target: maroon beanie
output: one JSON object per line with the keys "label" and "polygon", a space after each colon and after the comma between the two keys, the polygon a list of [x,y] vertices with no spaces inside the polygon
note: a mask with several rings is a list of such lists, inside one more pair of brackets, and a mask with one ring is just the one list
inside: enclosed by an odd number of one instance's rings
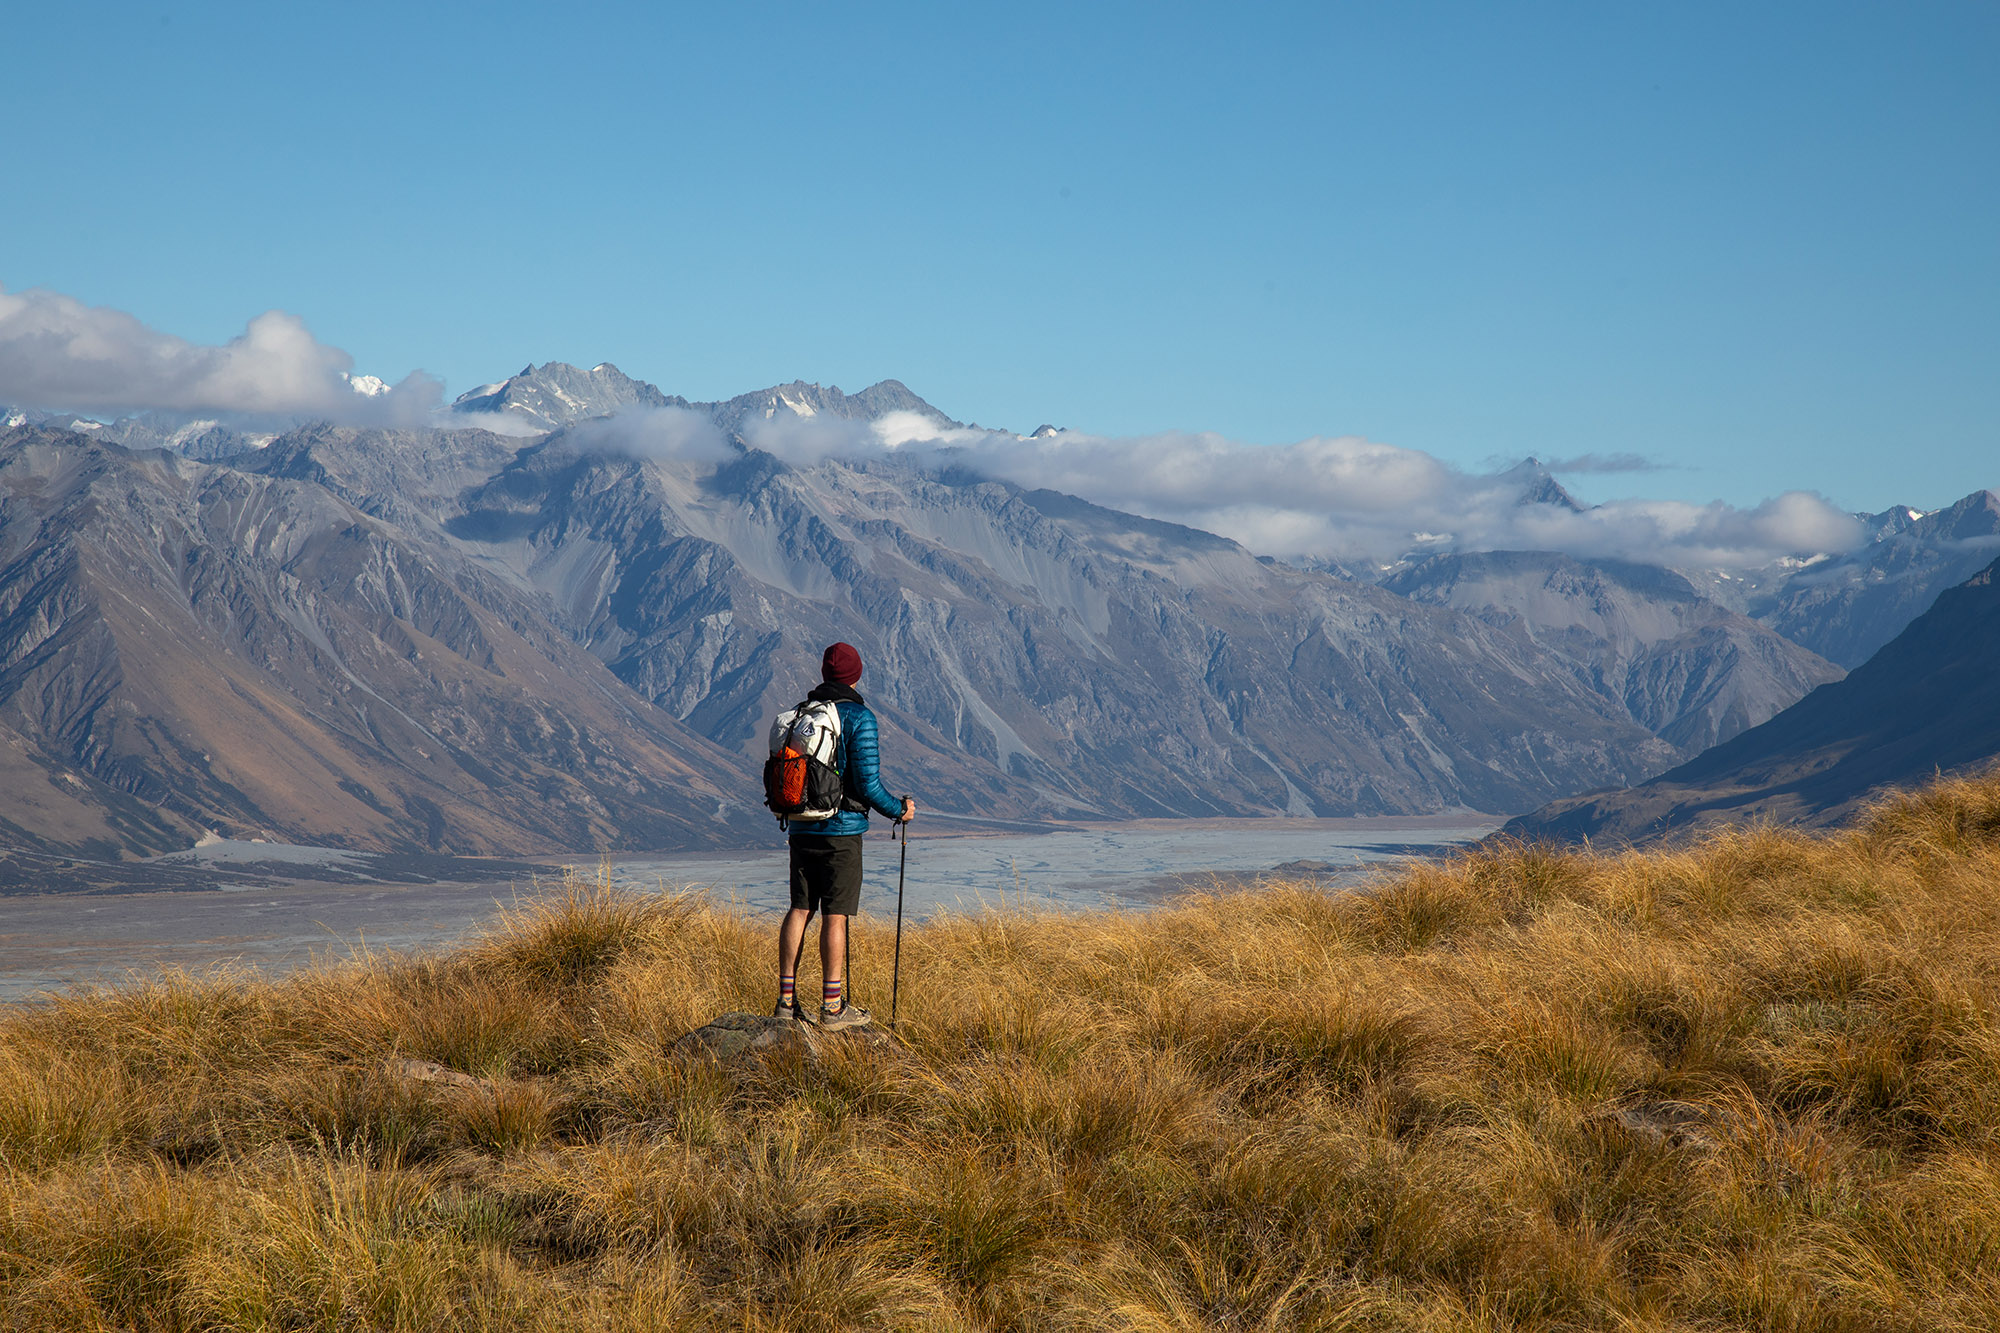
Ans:
{"label": "maroon beanie", "polygon": [[853,646],[845,642],[838,642],[826,649],[822,661],[822,679],[851,687],[858,681],[863,672],[863,664],[859,653]]}

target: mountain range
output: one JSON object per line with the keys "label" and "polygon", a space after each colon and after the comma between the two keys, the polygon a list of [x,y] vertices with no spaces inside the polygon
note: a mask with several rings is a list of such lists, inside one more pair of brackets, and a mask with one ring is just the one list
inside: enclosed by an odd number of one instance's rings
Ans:
{"label": "mountain range", "polygon": [[1770,592],[1754,599],[1748,609],[1759,621],[1849,670],[1869,659],[1931,605],[1945,589],[1959,585],[2000,555],[2000,493],[1984,489],[1930,514],[1898,506],[1866,518],[1870,539],[1857,550],[1799,569]]}
{"label": "mountain range", "polygon": [[595,659],[553,628],[527,597],[445,546],[419,541],[316,486],[25,426],[0,437],[0,822],[11,845],[93,857],[178,851],[212,831],[365,850],[415,849],[484,853],[625,845],[715,845],[744,837],[746,764],[635,697]]}
{"label": "mountain range", "polygon": [[1518,629],[1598,692],[1621,701],[1634,720],[1686,753],[1697,752],[1767,719],[1816,686],[1840,678],[1840,668],[1756,622],[1701,596],[1687,578],[1671,570],[1612,560],[1583,560],[1548,552],[1491,552],[1432,556],[1393,573],[1381,586],[1419,602],[1454,607],[1496,625]]}
{"label": "mountain range", "polygon": [[[1896,614],[1882,587],[1920,588],[1994,525],[1990,505],[1923,529],[1921,516],[1879,527],[1876,563],[1854,556],[1734,609],[1673,571],[1529,552],[1431,557],[1369,581],[1283,564],[1208,533],[894,456],[789,463],[752,445],[756,422],[829,415],[862,423],[904,412],[944,429],[958,424],[893,380],[854,394],[798,382],[714,403],[688,402],[601,364],[587,371],[551,362],[461,397],[458,428],[393,431],[312,425],[261,438],[214,423],[0,419],[0,723],[1,827],[14,843],[85,855],[143,854],[183,846],[208,830],[365,849],[520,853],[742,843],[770,826],[754,797],[765,723],[814,681],[820,646],[847,638],[870,664],[861,687],[884,721],[888,779],[937,809],[1001,817],[1510,812],[1589,788],[1635,783],[1763,722],[1840,670],[1772,624],[1838,605],[1858,635]],[[668,409],[713,425],[717,447],[677,452],[636,446],[601,428],[604,415]],[[1573,503],[1545,473],[1524,482],[1524,503]]]}
{"label": "mountain range", "polygon": [[1069,817],[1490,808],[1588,772],[1641,774],[1674,753],[1517,636],[1389,593],[1264,561],[1223,538],[993,481],[931,476],[891,460],[795,467],[748,448],[720,461],[643,458],[598,447],[567,428],[523,446],[504,462],[457,431],[429,437],[437,452],[383,449],[379,433],[317,429],[278,440],[253,461],[261,471],[310,480],[411,530],[443,534],[456,550],[543,604],[551,620],[645,698],[723,746],[755,760],[769,717],[815,681],[819,647],[837,638],[855,642],[872,668],[863,688],[884,719],[896,768],[951,810]]}
{"label": "mountain range", "polygon": [[1638,842],[1681,830],[1754,819],[1811,825],[1841,823],[1883,787],[1918,785],[1936,775],[1983,766],[2000,752],[2000,570],[1999,559],[1966,581],[1945,591],[1890,642],[1841,680],[1823,685],[1772,719],[1641,785],[1563,799],[1508,824],[1504,832],[1519,837]]}

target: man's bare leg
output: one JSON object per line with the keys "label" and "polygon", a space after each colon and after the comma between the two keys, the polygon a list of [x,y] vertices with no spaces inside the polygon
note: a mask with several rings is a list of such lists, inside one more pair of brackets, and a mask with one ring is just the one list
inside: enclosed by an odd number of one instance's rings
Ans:
{"label": "man's bare leg", "polygon": [[802,954],[803,937],[812,914],[810,909],[790,908],[781,923],[778,939],[778,968],[782,998],[785,978],[796,978],[797,967]]}
{"label": "man's bare leg", "polygon": [[[820,946],[823,971],[827,990],[843,987],[848,920],[846,915],[828,913],[823,916]],[[844,1002],[844,987],[840,991]]]}
{"label": "man's bare leg", "polygon": [[[846,999],[843,987],[843,974],[849,922],[845,915],[829,914],[823,917],[821,941],[823,968],[827,981],[820,1022],[822,1030],[841,1029],[866,1024],[872,1021],[866,1010]],[[840,1006],[829,1011],[825,1006],[829,998]]]}

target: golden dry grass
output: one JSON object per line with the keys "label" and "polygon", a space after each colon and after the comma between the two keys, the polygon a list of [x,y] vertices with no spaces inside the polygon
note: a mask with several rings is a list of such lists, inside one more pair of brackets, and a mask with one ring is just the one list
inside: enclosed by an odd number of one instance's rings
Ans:
{"label": "golden dry grass", "polygon": [[[490,936],[445,956],[363,959],[288,977],[184,976],[0,1011],[0,1329],[1547,1329],[1992,1330],[2000,1311],[2000,776],[1899,796],[1830,837],[1745,829],[1665,852],[1592,855],[1516,846],[1403,870],[1364,893],[1331,895],[1304,884],[1187,898],[1154,913],[1083,916],[994,913],[936,919],[905,937],[902,1049],[847,1048],[728,1069],[668,1057],[673,1039],[726,1010],[767,1008],[772,925],[686,899],[625,896],[582,877],[499,921]],[[854,945],[859,996],[886,1000],[889,932],[863,922]],[[409,1081],[391,1063],[408,1056],[481,1076],[474,1089]]]}

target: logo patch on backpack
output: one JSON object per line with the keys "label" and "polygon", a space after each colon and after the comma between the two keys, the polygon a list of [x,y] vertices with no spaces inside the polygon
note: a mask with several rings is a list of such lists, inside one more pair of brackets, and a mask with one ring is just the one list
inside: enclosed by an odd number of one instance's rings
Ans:
{"label": "logo patch on backpack", "polygon": [[837,766],[841,754],[842,723],[834,702],[809,700],[779,714],[771,726],[768,757],[764,770],[765,802],[780,821],[815,822],[831,818],[842,809],[843,781]]}

